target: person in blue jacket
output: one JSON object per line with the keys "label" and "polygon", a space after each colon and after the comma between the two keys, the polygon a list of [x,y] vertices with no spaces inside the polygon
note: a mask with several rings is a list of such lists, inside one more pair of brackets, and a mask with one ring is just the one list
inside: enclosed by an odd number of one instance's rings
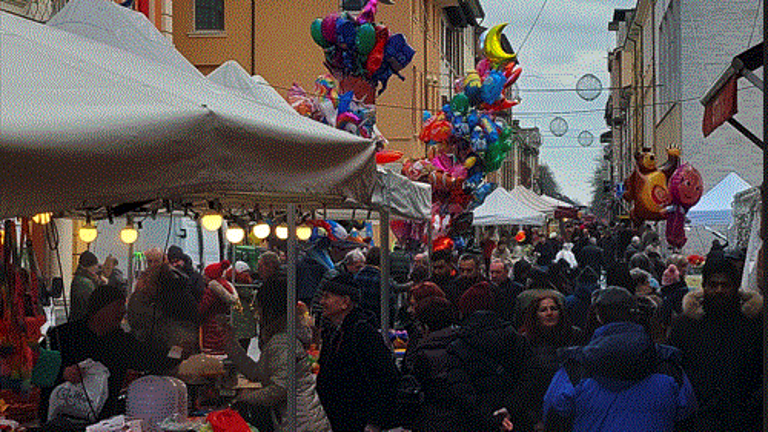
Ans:
{"label": "person in blue jacket", "polygon": [[600,291],[595,301],[597,316],[601,325],[586,346],[562,350],[563,367],[554,375],[544,399],[543,413],[547,430],[558,430],[571,422],[573,432],[586,431],[661,432],[674,430],[676,424],[689,418],[696,408],[696,401],[692,387],[681,366],[681,353],[676,348],[655,344],[642,326],[632,321],[636,311],[636,300],[625,288],[609,287]]}

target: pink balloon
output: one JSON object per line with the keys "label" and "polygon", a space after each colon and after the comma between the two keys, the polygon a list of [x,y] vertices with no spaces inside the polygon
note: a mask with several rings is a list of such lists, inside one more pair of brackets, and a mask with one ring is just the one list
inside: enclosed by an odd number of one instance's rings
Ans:
{"label": "pink balloon", "polygon": [[484,58],[478,62],[476,67],[476,71],[477,71],[481,78],[483,78],[487,77],[491,67],[489,60],[486,58]]}
{"label": "pink balloon", "polygon": [[321,32],[324,38],[331,44],[335,44],[337,40],[336,37],[336,24],[338,17],[338,13],[332,13],[323,18],[321,25]]}

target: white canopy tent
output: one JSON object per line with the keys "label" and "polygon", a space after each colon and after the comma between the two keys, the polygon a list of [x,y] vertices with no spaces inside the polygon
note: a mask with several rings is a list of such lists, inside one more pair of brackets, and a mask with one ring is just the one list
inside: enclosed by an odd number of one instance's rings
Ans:
{"label": "white canopy tent", "polygon": [[687,216],[693,226],[711,226],[726,227],[731,225],[733,221],[732,210],[733,197],[738,193],[752,187],[735,172],[731,172],[705,194],[702,197],[698,203],[688,211]]}
{"label": "white canopy tent", "polygon": [[529,189],[521,185],[518,185],[509,193],[514,197],[528,207],[538,212],[548,215],[552,215],[558,206],[559,204],[547,201],[537,194]]}
{"label": "white canopy tent", "polygon": [[[47,26],[0,11],[0,182],[0,217],[26,216],[45,211],[64,212],[159,199],[203,202],[212,199],[251,205],[260,202],[283,202],[287,208],[289,266],[287,312],[289,340],[295,345],[296,291],[295,232],[297,204],[333,205],[353,201],[361,205],[369,204],[375,181],[374,144],[274,105],[276,100],[253,100],[200,75],[143,16],[112,3],[99,0],[72,0]],[[289,361],[288,400],[289,430],[296,420],[296,364]]]}
{"label": "white canopy tent", "polygon": [[539,226],[544,225],[545,215],[530,208],[519,201],[506,190],[501,187],[497,187],[492,193],[488,195],[482,205],[473,210],[473,226],[506,225],[534,225]]}
{"label": "white canopy tent", "polygon": [[[135,25],[142,15],[107,2],[96,0],[74,0],[45,26],[4,12],[0,17],[0,107],[0,161],[4,168],[0,173],[0,216],[30,215],[42,211],[62,211],[159,198],[214,197],[248,201],[278,199],[288,202],[341,203],[348,199],[368,205],[375,181],[374,144],[276,106],[273,100],[252,100],[202,76],[184,60],[151,24]],[[143,49],[132,43],[126,51],[120,44],[132,40],[144,40],[151,48]]]}

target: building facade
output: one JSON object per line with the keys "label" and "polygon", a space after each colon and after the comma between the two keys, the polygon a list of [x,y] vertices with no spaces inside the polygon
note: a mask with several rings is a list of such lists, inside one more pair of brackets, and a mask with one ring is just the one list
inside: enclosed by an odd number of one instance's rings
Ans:
{"label": "building facade", "polygon": [[521,128],[518,120],[513,120],[511,126],[516,132],[512,148],[503,162],[495,179],[501,186],[508,190],[512,190],[515,186],[520,185],[540,193],[538,185],[538,178],[539,156],[542,139],[540,131],[538,127],[528,128]]}
{"label": "building facade", "polygon": [[[731,172],[735,172],[752,185],[760,184],[764,176],[760,150],[742,134],[726,124],[705,138],[702,129],[704,108],[700,100],[730,63],[734,56],[762,41],[762,8],[760,4],[746,0],[638,0],[635,9],[617,9],[608,28],[616,33],[616,47],[609,53],[608,62],[612,90],[606,111],[606,122],[611,129],[610,168],[610,186],[618,186],[634,169],[634,153],[642,149],[655,150],[659,164],[666,160],[666,147],[675,146],[682,148],[683,160],[694,165],[701,173],[706,191]],[[741,83],[738,93],[739,121],[753,131],[762,130],[762,92],[746,83]]]}
{"label": "building facade", "polygon": [[[322,1],[292,2],[220,0],[176,0],[173,9],[173,40],[178,50],[206,75],[228,60],[235,60],[249,73],[263,76],[284,98],[294,82],[311,91],[317,77],[326,73],[322,49],[313,42],[309,31],[312,21],[340,9],[359,9],[365,2],[359,1],[330,2]],[[393,33],[402,33],[417,52],[410,65],[402,71],[405,82],[393,77],[386,91],[377,98],[377,126],[390,143],[390,149],[403,151],[407,157],[423,157],[426,148],[418,140],[424,110],[436,111],[443,105],[449,86],[442,77],[449,76],[448,70],[462,71],[470,62],[474,66],[473,56],[476,37],[472,28],[483,14],[478,0],[402,0],[392,5],[379,3],[376,20],[385,23]],[[459,45],[463,48],[457,52],[454,47]],[[452,38],[446,45],[444,38]]]}

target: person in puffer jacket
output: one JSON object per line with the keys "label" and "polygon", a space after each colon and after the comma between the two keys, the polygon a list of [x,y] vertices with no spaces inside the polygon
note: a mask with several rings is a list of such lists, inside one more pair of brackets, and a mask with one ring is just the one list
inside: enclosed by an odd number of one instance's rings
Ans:
{"label": "person in puffer jacket", "polygon": [[229,261],[225,260],[219,263],[210,264],[204,270],[204,274],[207,280],[207,285],[198,307],[198,313],[201,321],[200,334],[201,351],[208,354],[217,355],[224,354],[225,330],[216,318],[217,315],[229,315],[232,307],[240,304],[237,292],[232,284],[224,278],[224,272],[230,265]]}
{"label": "person in puffer jacket", "polygon": [[[598,320],[602,323],[586,346],[570,348],[561,351],[564,366],[555,374],[544,398],[543,412],[546,430],[566,430],[590,432],[662,432],[675,430],[676,424],[687,420],[696,409],[696,401],[691,384],[681,367],[682,359],[680,351],[672,347],[655,344],[642,326],[632,321],[636,306],[636,299],[624,288],[610,287],[600,291],[595,302]],[[572,429],[568,429],[567,423],[572,423]]]}

